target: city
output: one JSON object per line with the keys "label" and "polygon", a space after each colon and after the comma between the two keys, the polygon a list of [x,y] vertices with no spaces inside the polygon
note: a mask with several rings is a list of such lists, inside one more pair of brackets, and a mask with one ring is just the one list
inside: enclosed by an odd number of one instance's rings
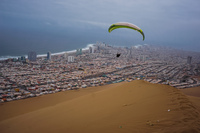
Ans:
{"label": "city", "polygon": [[76,52],[67,53],[59,55],[52,55],[49,51],[46,56],[41,57],[37,57],[36,52],[28,52],[28,58],[23,57],[16,59],[9,59],[0,62],[0,102],[3,102],[32,97],[69,90],[76,90],[80,88],[84,88],[94,86],[98,86],[120,82],[124,81],[129,82],[133,80],[144,80],[151,83],[170,85],[178,89],[181,89],[200,86],[200,53],[190,52],[152,45],[140,45],[129,47],[116,47],[105,44],[105,43],[98,42],[87,50],[78,49]]}

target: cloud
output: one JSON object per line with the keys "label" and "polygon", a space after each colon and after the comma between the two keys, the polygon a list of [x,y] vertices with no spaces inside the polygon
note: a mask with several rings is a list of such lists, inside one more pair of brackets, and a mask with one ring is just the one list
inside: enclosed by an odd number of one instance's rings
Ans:
{"label": "cloud", "polygon": [[109,28],[107,27],[111,24],[102,22],[92,21],[80,20],[76,20],[78,21],[82,23],[83,23],[95,26],[102,28],[105,28],[103,29],[107,28]]}
{"label": "cloud", "polygon": [[47,22],[45,22],[46,25],[51,26],[52,24],[53,23]]}

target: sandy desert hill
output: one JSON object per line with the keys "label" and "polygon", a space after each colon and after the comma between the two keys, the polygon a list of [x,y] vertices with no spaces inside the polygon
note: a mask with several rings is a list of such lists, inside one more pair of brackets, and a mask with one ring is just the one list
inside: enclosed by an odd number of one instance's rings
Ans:
{"label": "sandy desert hill", "polygon": [[139,80],[136,80],[131,82],[125,82],[103,86],[80,89],[76,91],[68,91],[55,94],[32,98],[0,104],[0,111],[1,115],[0,120],[0,132],[3,133],[17,132],[24,133],[36,133],[34,132],[51,133],[55,132],[62,133],[107,133],[148,133],[152,132],[167,133],[196,133],[200,132],[200,126],[199,105],[197,105],[198,98],[192,100],[181,91],[167,85],[151,84],[147,82]]}

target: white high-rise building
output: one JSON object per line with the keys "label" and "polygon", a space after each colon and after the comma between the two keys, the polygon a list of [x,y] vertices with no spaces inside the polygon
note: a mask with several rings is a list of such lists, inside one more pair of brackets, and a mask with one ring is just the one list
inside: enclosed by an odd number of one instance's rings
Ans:
{"label": "white high-rise building", "polygon": [[93,47],[89,47],[89,53],[94,53],[95,49],[94,45]]}
{"label": "white high-rise building", "polygon": [[28,53],[28,57],[29,61],[36,61],[37,57],[37,56],[36,52],[32,51]]}
{"label": "white high-rise building", "polygon": [[51,52],[47,52],[47,60],[51,60]]}
{"label": "white high-rise building", "polygon": [[68,62],[74,62],[74,56],[68,56]]}
{"label": "white high-rise building", "polygon": [[193,57],[189,56],[187,58],[187,63],[190,64],[191,64],[192,60],[192,58]]}
{"label": "white high-rise building", "polygon": [[68,55],[67,51],[64,55],[65,60],[67,57],[68,59]]}

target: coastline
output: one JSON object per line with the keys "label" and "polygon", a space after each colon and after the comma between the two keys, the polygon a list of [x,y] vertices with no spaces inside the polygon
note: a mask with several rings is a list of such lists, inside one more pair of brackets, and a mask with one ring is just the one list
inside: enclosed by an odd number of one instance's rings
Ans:
{"label": "coastline", "polygon": [[[18,58],[22,56],[25,56],[27,59],[28,55],[27,54],[25,55],[22,54],[21,56],[9,56],[11,55],[0,56],[0,61],[3,61],[9,59]],[[53,55],[51,56],[66,54],[64,53],[69,53],[69,54],[77,52],[76,51],[76,49],[74,50],[64,51],[50,54]],[[93,47],[95,45],[93,44],[87,44],[86,47],[82,48],[83,52],[84,51],[89,49],[89,47]],[[37,58],[41,57],[45,57],[48,55],[46,54],[39,54],[38,53]],[[29,52],[28,50],[27,53]],[[46,52],[48,52],[47,50]],[[37,51],[36,52],[37,54]]]}

